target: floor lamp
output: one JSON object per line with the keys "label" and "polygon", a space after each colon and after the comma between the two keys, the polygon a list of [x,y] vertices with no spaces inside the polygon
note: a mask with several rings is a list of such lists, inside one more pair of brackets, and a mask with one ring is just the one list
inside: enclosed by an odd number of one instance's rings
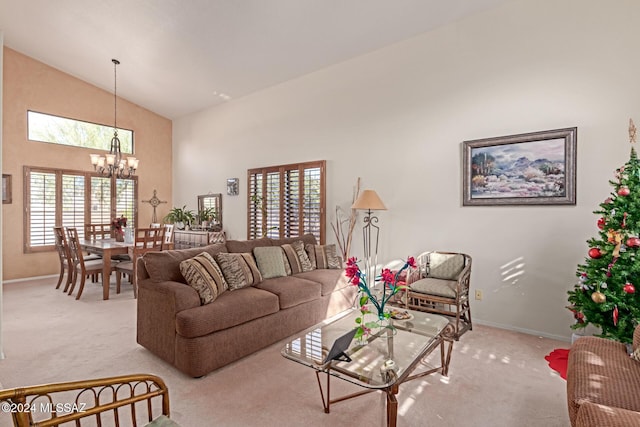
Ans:
{"label": "floor lamp", "polygon": [[352,206],[352,209],[360,210],[364,210],[365,214],[363,230],[364,258],[365,262],[365,272],[369,285],[374,287],[375,283],[379,237],[378,216],[372,215],[372,211],[379,210],[387,210],[383,202],[374,190],[364,190]]}

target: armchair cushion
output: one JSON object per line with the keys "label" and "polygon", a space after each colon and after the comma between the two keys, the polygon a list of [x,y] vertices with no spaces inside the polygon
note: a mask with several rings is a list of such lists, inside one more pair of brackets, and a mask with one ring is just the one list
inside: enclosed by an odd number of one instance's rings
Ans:
{"label": "armchair cushion", "polygon": [[465,260],[463,254],[445,254],[436,252],[429,255],[429,268],[426,276],[438,279],[451,280],[456,280],[458,276],[463,269]]}
{"label": "armchair cushion", "polygon": [[434,295],[450,298],[456,298],[457,294],[457,282],[454,280],[446,280],[428,277],[416,281],[410,284],[411,291],[417,292],[425,294]]}

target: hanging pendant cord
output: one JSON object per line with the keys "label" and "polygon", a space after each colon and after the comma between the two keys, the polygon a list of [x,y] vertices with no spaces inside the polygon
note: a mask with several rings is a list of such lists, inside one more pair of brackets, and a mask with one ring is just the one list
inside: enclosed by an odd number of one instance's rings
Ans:
{"label": "hanging pendant cord", "polygon": [[114,64],[114,132],[117,132],[117,73],[116,68],[119,63],[120,65],[120,62],[116,59],[111,59]]}

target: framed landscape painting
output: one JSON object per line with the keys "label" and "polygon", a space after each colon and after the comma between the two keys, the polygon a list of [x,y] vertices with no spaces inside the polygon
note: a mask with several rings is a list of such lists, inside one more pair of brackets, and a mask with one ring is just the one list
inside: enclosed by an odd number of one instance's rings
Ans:
{"label": "framed landscape painting", "polygon": [[463,142],[463,206],[485,205],[576,205],[576,157],[577,127],[467,141]]}

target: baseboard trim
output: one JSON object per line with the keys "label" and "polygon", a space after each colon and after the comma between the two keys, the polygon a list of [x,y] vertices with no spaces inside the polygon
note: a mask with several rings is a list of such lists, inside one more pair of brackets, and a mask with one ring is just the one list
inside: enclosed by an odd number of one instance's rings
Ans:
{"label": "baseboard trim", "polygon": [[551,334],[544,332],[523,328],[516,327],[512,325],[509,325],[493,322],[476,319],[474,317],[473,321],[474,323],[497,328],[534,335],[546,338],[562,341],[570,343],[571,341],[571,336],[564,336]]}
{"label": "baseboard trim", "polygon": [[50,275],[38,276],[23,278],[7,280],[3,280],[4,285],[5,284],[22,282],[49,278],[54,278],[60,276],[57,274],[54,274]]}

